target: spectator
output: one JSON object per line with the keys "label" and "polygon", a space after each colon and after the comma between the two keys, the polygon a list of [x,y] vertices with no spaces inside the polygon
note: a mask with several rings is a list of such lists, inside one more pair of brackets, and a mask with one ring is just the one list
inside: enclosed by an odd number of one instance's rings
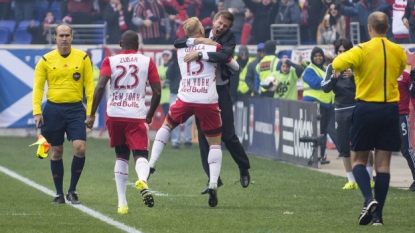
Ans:
{"label": "spectator", "polygon": [[409,36],[410,40],[411,43],[415,43],[415,16],[413,13],[413,12],[415,8],[415,0],[409,0],[405,8],[405,12],[402,18],[402,21],[405,26],[409,32]]}
{"label": "spectator", "polygon": [[8,20],[10,19],[11,5],[11,0],[0,0],[0,20]]}
{"label": "spectator", "polygon": [[257,65],[265,55],[265,52],[264,43],[259,43],[257,46],[257,55],[256,59],[248,63],[246,72],[245,81],[249,88],[248,94],[249,92],[249,94],[254,96],[259,94],[259,89],[256,84],[256,75],[257,77],[256,68]]}
{"label": "spectator", "polygon": [[[365,42],[369,40],[368,27],[368,18],[371,13],[378,11],[385,13],[388,17],[389,22],[391,22],[391,7],[383,0],[361,0],[352,6],[345,6],[341,5],[339,11],[340,14],[349,17],[358,16],[360,25],[364,27],[364,30],[360,34],[360,42]],[[387,34],[388,38],[393,38],[392,32],[390,27]],[[413,7],[410,12],[412,13]]]}
{"label": "spectator", "polygon": [[324,6],[324,2],[321,0],[307,0],[308,2],[308,6],[307,4],[308,10],[308,38],[308,42],[312,44],[315,44],[317,40],[317,36],[318,28],[325,14],[326,9]]}
{"label": "spectator", "polygon": [[200,14],[199,16],[201,20],[202,20],[206,18],[211,18],[212,13],[215,12],[216,12],[217,8],[216,4],[216,0],[201,0],[202,6],[203,6],[200,10]]}
{"label": "spectator", "polygon": [[167,80],[166,75],[168,67],[170,63],[172,57],[172,53],[168,50],[164,50],[162,53],[162,58],[163,62],[157,69],[158,73],[160,77],[161,87],[161,97],[160,104],[162,107],[164,114],[164,116],[166,116],[168,112],[170,104],[170,97],[169,80]]}
{"label": "spectator", "polygon": [[251,34],[253,19],[253,13],[247,8],[245,12],[244,24],[242,29],[241,36],[241,45],[244,45],[251,44],[252,39]]}
{"label": "spectator", "polygon": [[143,40],[143,44],[165,44],[166,40],[166,17],[164,8],[158,1],[154,0],[143,0],[137,4],[134,10],[133,16],[132,20],[134,25],[138,26],[140,32]]}
{"label": "spectator", "polygon": [[239,70],[235,72],[232,76],[230,80],[230,94],[232,102],[233,103],[236,101],[238,93],[239,88],[240,86],[242,91],[243,90],[241,94],[246,94],[249,90],[249,88],[245,81],[245,77],[247,68],[247,66],[249,59],[249,51],[247,47],[248,46],[240,46],[238,56],[236,60],[239,66]]}
{"label": "spectator", "polygon": [[93,4],[94,0],[81,0],[83,1],[75,0],[68,0],[67,9],[68,11],[67,16],[68,14],[71,18],[71,23],[74,24],[90,24],[95,21],[98,20],[102,20],[102,15],[100,14],[96,14],[93,9]]}
{"label": "spectator", "polygon": [[[170,93],[170,106],[176,101],[178,94],[179,87],[181,78],[180,70],[177,58],[177,54],[176,50],[172,50],[172,57],[170,63],[166,72],[166,77],[169,81]],[[191,146],[192,144],[191,138],[191,134],[192,118],[188,118],[186,122],[183,123],[184,128],[183,131],[184,146],[187,148]],[[180,131],[181,133],[180,127],[176,127],[176,128],[172,130],[170,138],[172,145],[173,149],[180,149]]]}
{"label": "spectator", "polygon": [[242,0],[224,0],[224,9],[228,9],[233,15],[234,16],[234,20],[233,25],[230,30],[234,33],[236,42],[236,44],[241,44],[241,38],[245,15],[245,5]]}
{"label": "spectator", "polygon": [[302,66],[297,64],[293,62],[287,58],[283,58],[279,61],[281,62],[281,67],[279,71],[272,72],[271,74],[276,80],[276,84],[270,89],[274,91],[274,98],[277,98],[293,100],[298,100],[297,80],[300,78],[303,71],[304,70]]}
{"label": "spectator", "polygon": [[338,37],[336,32],[335,27],[330,24],[330,16],[329,14],[324,17],[324,21],[323,25],[320,25],[319,28],[319,37],[317,42],[319,42],[316,44],[322,45],[333,44],[336,40],[337,36]]}
{"label": "spectator", "polygon": [[301,21],[301,9],[299,5],[296,1],[292,0],[282,0],[278,2],[278,9],[277,14],[275,20],[275,24],[297,24],[299,25]]}
{"label": "spectator", "polygon": [[303,96],[303,101],[316,102],[320,104],[320,134],[323,134],[324,136],[321,143],[320,158],[322,164],[330,163],[325,159],[325,154],[327,133],[327,129],[330,119],[333,114],[333,102],[334,96],[333,92],[326,93],[322,90],[321,83],[325,77],[325,73],[326,69],[324,65],[325,61],[324,53],[321,48],[316,46],[312,50],[310,59],[311,63],[308,65],[303,74],[303,85],[304,89]]}
{"label": "spectator", "polygon": [[261,0],[261,2],[255,2],[251,0],[243,0],[247,8],[249,8],[253,13],[254,17],[251,34],[254,43],[262,43],[270,39],[270,25],[274,23],[276,14],[278,10],[277,3],[273,0],[274,1],[268,0]]}
{"label": "spectator", "polygon": [[120,40],[123,33],[128,30],[128,26],[127,22],[132,16],[131,6],[129,4],[123,3],[119,0],[111,0],[105,8],[103,16],[105,21],[107,22],[108,34],[108,44],[118,44]]}
{"label": "spectator", "polygon": [[183,25],[186,20],[191,17],[198,17],[199,13],[199,9],[201,8],[201,4],[193,0],[178,0],[176,5],[175,3],[175,9],[177,12],[177,16],[176,14],[175,20],[176,26],[175,24],[176,32],[174,38],[175,39],[185,37],[186,35],[183,28]]}
{"label": "spectator", "polygon": [[276,45],[275,41],[269,40],[267,40],[264,45],[264,49],[266,54],[260,61],[257,65],[256,67],[256,71],[258,75],[258,79],[260,88],[260,92],[261,96],[266,97],[274,97],[274,94],[275,90],[272,90],[271,80],[268,79],[271,73],[277,71],[277,66],[279,62],[279,58],[275,55],[276,49]]}
{"label": "spectator", "polygon": [[407,0],[397,0],[393,2],[393,6],[392,17],[393,15],[392,25],[393,41],[396,43],[403,44],[410,43],[409,32],[409,31],[405,26],[402,20],[402,16],[403,17],[405,13],[405,9],[407,4]]}
{"label": "spectator", "polygon": [[52,43],[52,39],[48,32],[50,24],[54,24],[55,20],[53,14],[50,12],[48,12],[43,22],[38,26],[34,26],[34,20],[32,20],[30,24],[27,28],[26,30],[32,35],[32,39],[31,44],[47,44]]}
{"label": "spectator", "polygon": [[337,37],[342,38],[346,38],[346,20],[344,16],[339,14],[339,11],[340,5],[334,3],[330,5],[329,12],[330,17],[329,22],[330,22],[330,26],[334,26],[335,30],[338,35]]}
{"label": "spectator", "polygon": [[15,4],[14,8],[15,20],[17,24],[22,21],[25,20],[33,20],[34,18],[34,10],[35,2],[32,0],[14,0],[14,4]]}

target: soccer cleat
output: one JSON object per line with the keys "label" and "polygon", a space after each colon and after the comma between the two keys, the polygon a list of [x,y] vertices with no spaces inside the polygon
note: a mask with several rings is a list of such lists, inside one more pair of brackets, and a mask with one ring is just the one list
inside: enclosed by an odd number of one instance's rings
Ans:
{"label": "soccer cleat", "polygon": [[76,191],[71,191],[73,192],[68,192],[68,194],[66,196],[67,201],[71,203],[72,204],[81,204],[81,203],[78,198]]}
{"label": "soccer cleat", "polygon": [[118,214],[127,214],[128,212],[128,207],[124,205],[120,205],[122,206],[118,207]]}
{"label": "soccer cleat", "polygon": [[348,182],[344,185],[342,189],[345,190],[349,190],[356,189],[358,188],[356,183],[351,181]]}
{"label": "soccer cleat", "polygon": [[218,203],[217,193],[217,189],[216,185],[211,185],[208,190],[209,195],[209,199],[208,202],[210,207],[216,207]]}
{"label": "soccer cleat", "polygon": [[[208,193],[209,189],[209,179],[207,185],[204,190],[202,190],[201,194],[203,195]],[[221,177],[219,177],[217,185],[218,188],[222,186],[223,184],[222,180],[219,178]]]}
{"label": "soccer cleat", "polygon": [[65,199],[63,195],[57,195],[53,200],[51,203],[52,204],[65,204]]}
{"label": "soccer cleat", "polygon": [[150,208],[154,206],[154,200],[152,195],[149,189],[148,188],[147,184],[143,180],[139,180],[135,183],[137,190],[139,190],[143,199],[143,203]]}
{"label": "soccer cleat", "polygon": [[370,185],[373,190],[375,187],[375,182],[374,181],[370,181]]}
{"label": "soccer cleat", "polygon": [[408,189],[408,191],[415,191],[415,180]]}
{"label": "soccer cleat", "polygon": [[151,174],[153,174],[154,173],[156,169],[155,170],[155,165],[154,164],[150,164],[150,169],[149,174],[147,180],[150,178]]}
{"label": "soccer cleat", "polygon": [[375,226],[383,226],[383,221],[382,217],[374,217],[376,216],[372,217],[372,225]]}
{"label": "soccer cleat", "polygon": [[372,215],[373,213],[376,209],[378,205],[378,202],[374,199],[370,199],[367,203],[363,208],[358,220],[359,225],[366,225],[370,223],[372,219]]}

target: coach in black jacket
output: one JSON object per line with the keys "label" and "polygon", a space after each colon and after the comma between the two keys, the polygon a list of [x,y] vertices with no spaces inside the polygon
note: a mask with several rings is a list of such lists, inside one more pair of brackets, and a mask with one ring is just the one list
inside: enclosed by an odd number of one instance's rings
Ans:
{"label": "coach in black jacket", "polygon": [[[229,79],[232,74],[224,64],[233,55],[236,44],[234,34],[229,30],[233,23],[233,14],[226,10],[221,10],[215,16],[213,22],[213,28],[210,30],[205,30],[207,38],[198,38],[194,39],[182,38],[176,40],[174,45],[177,49],[202,43],[207,44],[211,42],[210,38],[223,46],[219,52],[204,52],[192,51],[186,56],[184,61],[187,62],[201,59],[219,64],[219,72],[216,73],[217,77],[216,86],[219,99],[218,100],[219,106],[221,110],[222,128],[222,139],[235,162],[238,164],[240,171],[240,180],[242,187],[247,188],[250,182],[250,175],[248,170],[250,166],[249,160],[244,149],[235,133],[233,112],[232,109],[232,103],[229,91]],[[196,123],[198,130],[198,137],[202,163],[206,174],[209,176],[208,154],[209,150],[209,146],[205,137],[200,127],[198,119],[196,117]],[[207,194],[208,186],[202,192],[202,194]],[[220,178],[218,181],[218,187],[222,185]]]}

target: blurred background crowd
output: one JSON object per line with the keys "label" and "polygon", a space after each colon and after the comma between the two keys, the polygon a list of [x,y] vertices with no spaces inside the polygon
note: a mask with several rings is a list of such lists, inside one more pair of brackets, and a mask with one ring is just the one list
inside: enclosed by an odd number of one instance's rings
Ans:
{"label": "blurred background crowd", "polygon": [[367,29],[367,19],[369,14],[375,11],[382,11],[390,17],[391,28],[388,34],[389,39],[398,43],[415,43],[415,12],[414,8],[415,0],[269,0],[0,0],[0,29],[6,27],[4,22],[14,22],[10,36],[0,43],[16,43],[16,29],[23,28],[33,36],[29,43],[36,44],[46,44],[50,42],[47,33],[49,25],[63,22],[75,25],[82,25],[106,23],[106,44],[117,44],[122,33],[127,30],[133,30],[140,34],[143,44],[171,44],[176,38],[185,36],[182,25],[187,18],[195,16],[201,20],[205,27],[211,27],[214,13],[224,9],[229,10],[235,17],[234,23],[231,29],[236,37],[237,45],[255,45],[271,39],[270,26],[275,24],[280,25],[287,24],[298,25],[301,45],[319,44],[333,44],[338,38],[350,37],[350,22],[359,22],[360,43],[369,40]]}

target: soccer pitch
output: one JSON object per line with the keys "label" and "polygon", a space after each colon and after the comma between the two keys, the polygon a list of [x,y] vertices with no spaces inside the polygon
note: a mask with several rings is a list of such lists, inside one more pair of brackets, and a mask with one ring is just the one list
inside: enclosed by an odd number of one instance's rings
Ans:
{"label": "soccer pitch", "polygon": [[[149,182],[149,186],[154,195],[155,203],[153,208],[146,207],[134,185],[137,178],[132,157],[130,163],[130,174],[128,179],[127,196],[130,212],[126,215],[118,215],[117,210],[117,196],[113,172],[115,159],[114,150],[109,148],[109,140],[88,138],[86,163],[77,189],[82,205],[78,206],[64,205],[51,205],[54,193],[54,188],[50,170],[50,158],[42,160],[35,157],[36,147],[28,147],[36,138],[0,137],[1,154],[0,159],[0,232],[141,232],[145,233],[184,232],[259,232],[393,232],[411,232],[415,226],[413,219],[414,209],[414,193],[394,188],[390,188],[384,211],[384,227],[358,226],[357,221],[363,201],[359,190],[342,190],[344,178],[277,161],[250,156],[251,166],[251,185],[244,190],[239,183],[239,170],[227,151],[224,152],[221,177],[225,185],[218,189],[219,204],[214,209],[208,206],[208,195],[199,194],[208,180],[202,169],[197,145],[189,149],[171,149],[171,145],[167,145]],[[70,175],[70,165],[73,157],[70,143],[66,141],[64,152],[65,175],[64,182],[64,192],[68,190]]]}

